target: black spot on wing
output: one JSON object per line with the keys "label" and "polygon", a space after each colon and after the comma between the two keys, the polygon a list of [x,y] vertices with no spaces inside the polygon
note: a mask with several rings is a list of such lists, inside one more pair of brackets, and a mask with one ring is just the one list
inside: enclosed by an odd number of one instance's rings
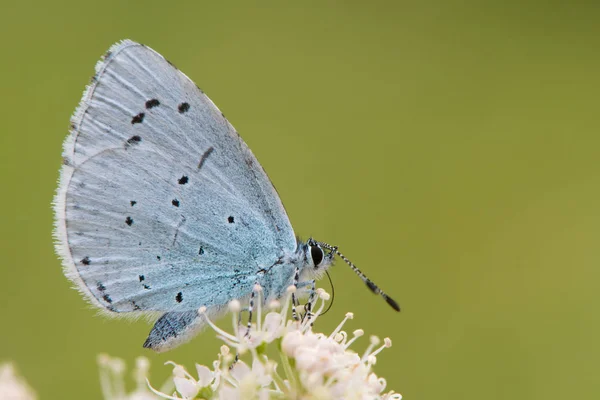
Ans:
{"label": "black spot on wing", "polygon": [[127,140],[127,144],[131,145],[139,143],[142,140],[140,136],[138,135],[134,135]]}
{"label": "black spot on wing", "polygon": [[185,102],[182,102],[182,103],[178,105],[178,110],[180,114],[182,114],[188,111],[189,111],[190,107],[189,103]]}
{"label": "black spot on wing", "polygon": [[198,165],[198,169],[201,169],[204,164],[209,156],[211,155],[214,150],[214,149],[212,146],[208,148],[202,155]]}
{"label": "black spot on wing", "polygon": [[142,123],[144,119],[145,115],[144,113],[140,113],[138,114],[132,118],[131,123],[132,125],[138,123]]}
{"label": "black spot on wing", "polygon": [[182,185],[187,184],[189,180],[187,176],[183,175],[179,180],[178,178],[178,183]]}
{"label": "black spot on wing", "polygon": [[149,109],[159,106],[160,104],[159,100],[155,99],[151,99],[147,101],[146,100],[145,106],[148,110]]}
{"label": "black spot on wing", "polygon": [[131,226],[132,225],[134,221],[133,220],[130,216],[128,216],[125,221],[125,223],[129,226]]}
{"label": "black spot on wing", "polygon": [[181,303],[183,300],[183,296],[182,292],[178,292],[175,298],[178,303]]}

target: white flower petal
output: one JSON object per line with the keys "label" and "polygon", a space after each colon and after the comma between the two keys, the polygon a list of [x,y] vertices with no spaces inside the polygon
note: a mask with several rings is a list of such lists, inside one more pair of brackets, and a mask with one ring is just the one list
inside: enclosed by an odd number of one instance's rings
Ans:
{"label": "white flower petal", "polygon": [[251,371],[247,364],[242,361],[237,361],[233,366],[230,372],[232,377],[237,381],[239,382],[243,380],[245,376],[251,373]]}
{"label": "white flower petal", "polygon": [[224,386],[219,389],[218,396],[219,400],[240,400],[241,398],[238,388],[236,388],[229,386]]}
{"label": "white flower petal", "polygon": [[27,384],[23,378],[17,375],[16,371],[13,365],[9,363],[0,365],[0,393],[3,399],[18,400],[36,400],[36,395],[33,391]]}
{"label": "white flower petal", "polygon": [[176,390],[185,398],[190,399],[194,398],[199,391],[199,388],[196,383],[188,379],[177,376],[173,378]]}
{"label": "white flower petal", "polygon": [[252,365],[252,373],[256,376],[258,384],[262,387],[265,387],[271,384],[272,380],[272,375],[268,374],[266,369],[262,362],[255,358],[254,357]]}
{"label": "white flower petal", "polygon": [[198,380],[197,384],[200,388],[208,386],[213,381],[214,375],[212,371],[207,367],[203,365],[196,364],[196,368],[198,376]]}
{"label": "white flower petal", "polygon": [[269,391],[265,389],[260,389],[258,395],[258,399],[261,400],[269,400],[270,398]]}
{"label": "white flower petal", "polygon": [[298,347],[302,344],[303,340],[302,333],[298,331],[293,331],[284,335],[281,345],[282,349],[285,354],[289,356],[293,356],[296,349]]}
{"label": "white flower petal", "polygon": [[282,314],[274,312],[270,312],[265,316],[265,320],[263,326],[264,331],[270,336],[274,337],[282,326]]}

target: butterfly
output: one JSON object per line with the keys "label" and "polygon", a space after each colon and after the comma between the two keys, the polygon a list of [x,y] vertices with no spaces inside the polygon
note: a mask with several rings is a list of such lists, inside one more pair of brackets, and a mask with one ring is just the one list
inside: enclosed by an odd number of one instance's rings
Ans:
{"label": "butterfly", "polygon": [[281,297],[289,286],[307,287],[331,265],[336,254],[349,264],[372,291],[382,296],[398,312],[399,305],[383,292],[333,246],[311,239],[304,242],[297,239],[279,196],[264,170],[238,133],[214,104],[190,79],[162,56],[147,46],[126,39],[112,46],[97,64],[95,74],[71,120],[70,132],[63,145],[63,163],[54,202],[56,250],[62,259],[64,272],[88,301],[110,315],[149,315],[158,318],[143,346],[158,351],[166,351],[188,340],[206,324],[196,310],[204,305],[211,314],[223,312],[231,299],[247,299],[257,283],[263,288],[265,300]]}

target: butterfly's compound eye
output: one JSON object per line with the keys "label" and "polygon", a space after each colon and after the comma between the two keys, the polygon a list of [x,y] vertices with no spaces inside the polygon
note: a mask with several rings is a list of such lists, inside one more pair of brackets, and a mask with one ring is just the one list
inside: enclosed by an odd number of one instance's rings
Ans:
{"label": "butterfly's compound eye", "polygon": [[312,259],[315,267],[316,268],[320,265],[323,260],[324,256],[324,253],[322,249],[318,246],[312,245],[314,246],[310,246],[311,254]]}

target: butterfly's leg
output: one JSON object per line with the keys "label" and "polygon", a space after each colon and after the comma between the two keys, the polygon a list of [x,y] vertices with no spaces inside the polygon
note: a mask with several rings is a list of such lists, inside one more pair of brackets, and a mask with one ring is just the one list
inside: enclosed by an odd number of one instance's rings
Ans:
{"label": "butterfly's leg", "polygon": [[[306,316],[310,322],[312,315],[312,308],[314,303],[316,299],[316,280],[313,279],[311,283],[310,295],[309,296],[308,301],[306,305],[307,313],[306,311]],[[311,321],[311,325],[312,327],[312,323]]]}
{"label": "butterfly's leg", "polygon": [[[239,360],[239,352],[236,350],[236,351],[235,357],[229,368],[230,371]],[[241,324],[242,318],[242,313],[243,311],[247,311],[247,309],[241,309],[238,315],[238,319],[237,324],[238,328]]]}
{"label": "butterfly's leg", "polygon": [[[297,301],[296,297],[295,292],[292,292],[292,317],[294,320],[298,320],[299,318],[298,319],[296,308],[299,303]],[[298,288],[299,275],[300,271],[298,267],[296,267],[294,277],[293,284],[296,289]]]}
{"label": "butterfly's leg", "polygon": [[313,279],[309,281],[299,282],[297,285],[298,288],[304,288],[310,286],[309,292],[309,296],[306,304],[305,305],[305,309],[306,313],[299,318],[303,320],[307,317],[310,321],[312,314],[312,310],[314,303],[316,299],[316,280]]}
{"label": "butterfly's leg", "polygon": [[249,313],[247,325],[247,329],[245,334],[244,337],[249,337],[251,328],[253,314],[254,302],[255,295],[256,291],[256,287],[258,283],[255,284],[255,289],[252,290],[249,301],[248,313]]}
{"label": "butterfly's leg", "polygon": [[[253,290],[250,295],[249,306],[247,310],[249,314],[247,325],[246,333],[244,335],[245,338],[249,338],[251,329],[253,312],[254,304],[255,294],[257,290],[258,282],[256,282]],[[232,363],[229,368],[232,369],[235,364],[239,361],[239,352],[236,351],[235,359]],[[241,311],[238,318],[238,326],[241,321]]]}

